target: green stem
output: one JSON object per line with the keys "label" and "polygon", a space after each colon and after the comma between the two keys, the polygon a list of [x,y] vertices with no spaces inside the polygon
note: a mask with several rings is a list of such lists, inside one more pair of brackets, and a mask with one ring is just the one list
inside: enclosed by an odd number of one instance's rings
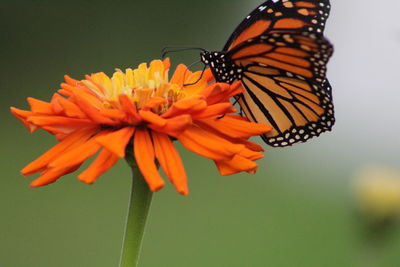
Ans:
{"label": "green stem", "polygon": [[127,159],[128,163],[132,169],[133,178],[132,181],[132,187],[129,206],[128,214],[125,231],[120,263],[120,267],[136,267],[138,264],[144,232],[144,230],[152,198],[152,193],[149,189],[135,162],[131,159]]}

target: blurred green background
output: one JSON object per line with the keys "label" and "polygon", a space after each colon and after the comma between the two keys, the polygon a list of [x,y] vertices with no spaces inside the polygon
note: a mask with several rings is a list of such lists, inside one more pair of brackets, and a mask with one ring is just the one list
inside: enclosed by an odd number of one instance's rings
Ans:
{"label": "blurred green background", "polygon": [[[329,66],[329,77],[333,86],[338,121],[333,131],[307,143],[284,149],[267,148],[265,158],[259,161],[259,172],[255,175],[245,174],[219,178],[213,163],[181,149],[189,179],[190,196],[182,197],[169,185],[154,196],[140,266],[192,267],[271,266],[331,267],[344,266],[400,266],[400,232],[395,229],[385,243],[383,249],[369,253],[363,241],[354,210],[350,187],[353,172],[361,166],[373,163],[396,168],[400,165],[398,150],[400,143],[398,72],[400,65],[393,59],[400,58],[400,26],[395,13],[400,7],[396,0],[386,0],[385,5],[375,6],[371,0],[334,1],[326,33],[335,45],[336,52]],[[102,71],[111,74],[115,68],[132,67],[159,57],[161,48],[168,45],[200,46],[210,50],[220,49],[240,20],[259,4],[261,0],[165,1],[90,1],[2,0],[0,8],[0,65],[1,137],[0,164],[1,170],[0,189],[0,267],[7,267],[103,267],[118,266],[121,244],[130,188],[130,172],[123,161],[91,186],[79,182],[74,173],[49,186],[33,189],[28,186],[32,178],[24,178],[18,173],[22,167],[55,144],[54,138],[43,132],[29,133],[9,112],[9,105],[27,109],[26,97],[30,96],[45,100],[49,100],[66,73],[79,80],[87,73]],[[186,52],[173,55],[172,62],[189,64],[198,59],[198,53]]]}

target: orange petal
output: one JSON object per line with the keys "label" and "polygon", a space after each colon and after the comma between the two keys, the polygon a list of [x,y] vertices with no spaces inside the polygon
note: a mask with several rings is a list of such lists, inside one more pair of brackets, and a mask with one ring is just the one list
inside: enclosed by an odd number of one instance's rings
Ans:
{"label": "orange petal", "polygon": [[31,182],[30,186],[33,187],[38,187],[42,186],[47,185],[56,181],[57,180],[62,176],[66,174],[66,170],[64,169],[59,169],[55,170],[50,170],[45,172],[38,178]]}
{"label": "orange petal", "polygon": [[204,90],[201,94],[206,97],[207,102],[209,105],[224,102],[229,102],[229,99],[233,96],[234,96],[243,92],[243,88],[241,87],[231,85],[222,83],[215,83],[213,84],[212,84]]}
{"label": "orange petal", "polygon": [[98,108],[98,105],[91,105],[94,103],[90,100],[95,98],[86,97],[89,95],[81,94],[82,93],[78,94],[74,94],[74,100],[75,102],[84,113],[94,122],[100,124],[113,125],[117,122],[103,115],[99,112],[100,110],[104,109],[104,107]]}
{"label": "orange petal", "polygon": [[226,116],[231,118],[240,120],[248,122],[250,122],[250,120],[246,117],[244,117],[238,114],[227,114]]}
{"label": "orange petal", "polygon": [[178,192],[183,195],[187,195],[188,193],[187,179],[183,164],[179,155],[175,147],[172,143],[168,135],[162,133],[152,132],[153,139],[155,152],[157,159],[164,171],[167,176],[173,184]]}
{"label": "orange petal", "polygon": [[[196,120],[196,124],[202,128],[222,138],[227,140],[232,143],[237,144],[241,144],[245,145],[245,147],[253,151],[259,152],[263,152],[264,151],[263,147],[255,143],[242,138],[233,138],[227,135],[226,135],[224,131],[220,131],[220,129],[215,129],[210,127],[206,124],[202,123],[202,120],[198,120],[197,122]],[[245,117],[237,116],[240,118],[244,118]],[[227,115],[225,116],[231,116],[231,114]]]}
{"label": "orange petal", "polygon": [[76,104],[69,100],[62,97],[61,97],[57,99],[59,106],[61,106],[62,109],[64,114],[69,117],[77,118],[81,118],[83,119],[87,118],[86,114],[82,112],[82,111]]}
{"label": "orange petal", "polygon": [[257,171],[258,165],[253,161],[239,155],[235,155],[232,159],[224,161],[216,161],[215,164],[216,164],[221,176],[231,175],[240,172],[245,171],[253,174]]}
{"label": "orange petal", "polygon": [[30,185],[32,187],[38,187],[42,186],[47,185],[56,181],[60,178],[65,175],[73,172],[77,170],[80,166],[80,163],[79,165],[68,168],[54,168],[47,170],[41,174],[41,176],[33,181]]}
{"label": "orange petal", "polygon": [[64,109],[63,108],[59,103],[60,99],[63,99],[63,97],[56,93],[54,93],[52,97],[52,99],[50,103],[51,105],[51,109],[54,111],[51,113],[60,114],[58,115],[63,114]]}
{"label": "orange petal", "polygon": [[119,158],[113,153],[109,152],[108,149],[102,149],[98,156],[85,171],[78,175],[79,180],[85,183],[90,184],[94,183],[97,179],[98,177],[104,173],[118,162]]}
{"label": "orange petal", "polygon": [[241,151],[237,154],[245,158],[253,161],[256,160],[263,158],[265,156],[262,153],[251,150],[247,148],[246,148]]}
{"label": "orange petal", "polygon": [[80,164],[93,155],[99,150],[101,146],[96,142],[96,138],[108,132],[101,132],[96,136],[89,139],[84,143],[69,150],[65,152],[60,156],[50,162],[48,166],[56,168],[66,168],[74,166]]}
{"label": "orange petal", "polygon": [[186,75],[184,83],[184,91],[189,95],[197,95],[201,93],[208,85],[208,83],[205,79],[201,78],[202,74],[202,71],[198,71],[187,75]]}
{"label": "orange petal", "polygon": [[36,114],[30,111],[21,110],[14,107],[11,107],[10,110],[12,114],[24,124],[24,125],[31,133],[37,129],[39,128],[27,120],[27,118],[33,115],[35,115]]}
{"label": "orange petal", "polygon": [[106,93],[106,91],[103,86],[98,83],[94,80],[92,76],[88,75],[85,75],[85,79],[91,82],[95,87],[95,89],[96,89],[100,92],[104,94],[105,91]]}
{"label": "orange petal", "polygon": [[126,114],[122,111],[118,109],[113,109],[109,108],[100,111],[100,114],[106,117],[110,118],[114,120],[121,121],[126,117]]}
{"label": "orange petal", "polygon": [[170,60],[167,56],[167,58],[165,58],[163,62],[164,68],[164,70],[168,70],[170,67]]}
{"label": "orange petal", "polygon": [[139,110],[139,114],[142,118],[145,121],[158,127],[162,127],[165,126],[167,121],[163,118],[156,114],[150,111]]}
{"label": "orange petal", "polygon": [[71,97],[73,95],[72,92],[69,91],[64,89],[59,89],[57,92],[62,95],[67,97]]}
{"label": "orange petal", "polygon": [[160,127],[154,124],[151,124],[146,127],[148,127],[158,132],[167,134],[176,138],[183,132],[187,129],[186,128],[192,125],[192,121],[191,116],[186,114],[187,115],[182,115],[178,116],[168,119],[166,119],[166,123],[164,126]]}
{"label": "orange petal", "polygon": [[[97,110],[101,110],[104,109],[104,105],[102,101],[98,97],[94,95],[94,93],[85,87],[80,87],[78,88],[74,88],[73,91],[73,97],[75,101],[78,99],[80,103],[81,103],[86,106],[87,105]],[[75,103],[78,104],[79,106],[79,103]],[[82,106],[81,109],[83,110]]]}
{"label": "orange petal", "polygon": [[51,107],[51,104],[47,102],[43,101],[30,97],[28,97],[27,100],[31,108],[32,112],[34,112],[40,114],[52,114],[54,113]]}
{"label": "orange petal", "polygon": [[170,80],[171,85],[172,84],[176,84],[180,86],[181,86],[184,84],[185,76],[186,75],[191,73],[184,64],[179,64],[176,69],[173,75]]}
{"label": "orange petal", "polygon": [[244,145],[234,144],[230,143],[229,141],[225,140],[218,136],[197,127],[192,126],[187,128],[187,130],[178,136],[178,140],[189,150],[204,157],[219,161],[222,160],[227,160],[231,158],[242,150],[244,149]]}
{"label": "orange petal", "polygon": [[67,83],[68,84],[73,86],[77,86],[78,85],[78,81],[74,79],[67,75],[64,75],[64,78]]}
{"label": "orange petal", "polygon": [[124,158],[125,157],[125,153],[126,147],[132,136],[135,130],[135,128],[131,127],[126,127],[116,131],[114,131],[96,138],[96,141],[115,155],[120,158]]}
{"label": "orange petal", "polygon": [[76,86],[73,86],[69,84],[64,83],[60,83],[62,84],[60,85],[62,89],[60,90],[65,90],[61,94],[69,96],[72,96],[74,91],[78,90]]}
{"label": "orange petal", "polygon": [[42,170],[52,161],[64,153],[64,152],[82,144],[89,138],[91,137],[96,130],[95,128],[87,128],[75,132],[69,135],[61,142],[53,147],[41,156],[32,162],[22,169],[21,173],[26,176],[32,175],[32,174]]}
{"label": "orange petal", "polygon": [[65,125],[66,126],[90,126],[94,124],[95,123],[87,119],[81,119],[71,118],[59,116],[32,116],[28,118],[28,122],[30,122],[38,126],[61,126]]}
{"label": "orange petal", "polygon": [[147,111],[157,107],[161,105],[166,104],[167,101],[164,98],[156,96],[157,97],[152,97],[147,103],[146,102],[142,108],[142,110],[146,110]]}
{"label": "orange petal", "polygon": [[57,135],[62,134],[67,135],[72,133],[82,128],[83,127],[67,127],[61,126],[63,127],[57,126],[53,127],[49,126],[42,126],[41,128],[46,131],[54,135]]}
{"label": "orange petal", "polygon": [[209,98],[216,95],[220,95],[221,93],[229,91],[230,87],[230,85],[225,83],[212,83],[204,90],[203,91],[201,94],[208,99]]}
{"label": "orange petal", "polygon": [[241,144],[245,145],[247,149],[249,149],[253,151],[260,152],[264,152],[264,148],[260,145],[253,142],[248,141],[243,139],[237,139],[228,137],[224,137],[227,138],[231,143]]}
{"label": "orange petal", "polygon": [[204,72],[203,77],[208,83],[214,80],[215,80],[215,79],[210,68],[207,68]]}
{"label": "orange petal", "polygon": [[224,115],[227,113],[236,112],[236,110],[232,105],[231,103],[217,103],[219,104],[210,105],[204,110],[203,110],[200,112],[192,114],[193,119],[199,119],[212,117]]}
{"label": "orange petal", "polygon": [[119,103],[121,104],[122,110],[126,113],[129,120],[133,123],[138,123],[142,120],[140,116],[138,114],[137,109],[135,104],[133,104],[127,95],[122,94],[122,95],[119,96]]}
{"label": "orange petal", "polygon": [[[138,128],[134,136],[134,151],[135,159],[139,169],[140,170],[150,189],[153,192],[157,191],[163,187],[165,183],[161,177],[156,166],[155,161],[154,148],[149,134],[147,130],[148,129]],[[141,178],[139,177],[133,177],[136,178]]]}
{"label": "orange petal", "polygon": [[167,118],[185,114],[200,112],[205,109],[207,108],[207,104],[203,97],[199,95],[195,95],[197,96],[187,97],[185,98],[176,102],[171,106],[169,110],[165,112],[162,116],[163,118]]}
{"label": "orange petal", "polygon": [[225,116],[221,118],[206,118],[198,121],[198,125],[206,125],[214,129],[214,130],[222,133],[233,138],[248,138],[252,136],[257,136],[268,132],[272,130],[272,126],[268,125],[251,122],[246,121],[229,116]]}

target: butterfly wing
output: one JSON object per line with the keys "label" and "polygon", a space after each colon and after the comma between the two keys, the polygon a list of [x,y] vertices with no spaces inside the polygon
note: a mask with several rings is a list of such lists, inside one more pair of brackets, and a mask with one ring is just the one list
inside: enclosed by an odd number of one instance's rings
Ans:
{"label": "butterfly wing", "polygon": [[330,130],[335,121],[332,100],[331,87],[326,77],[326,65],[333,51],[331,44],[322,36],[330,10],[329,0],[268,0],[261,4],[242,21],[228,40],[223,50],[226,55],[239,70],[239,78],[246,90],[238,100],[240,105],[248,118],[253,121],[272,125],[275,129],[262,137],[267,144],[284,147],[299,142],[303,142],[314,136],[319,136],[322,132]]}
{"label": "butterfly wing", "polygon": [[240,97],[238,101],[249,120],[272,125],[275,129],[262,137],[267,144],[278,147],[288,146],[298,142],[304,142],[309,139],[331,129],[335,121],[332,101],[331,88],[328,81],[325,77],[327,62],[333,51],[332,47],[328,41],[321,37],[317,37],[310,33],[304,33],[295,35],[289,34],[275,33],[270,35],[252,39],[236,47],[227,54],[234,63],[240,70],[240,79],[246,90]]}
{"label": "butterfly wing", "polygon": [[243,20],[235,30],[225,45],[223,51],[227,51],[248,40],[264,35],[275,33],[283,33],[300,34],[305,32],[322,35],[330,10],[330,5],[329,0],[268,0],[260,5]]}

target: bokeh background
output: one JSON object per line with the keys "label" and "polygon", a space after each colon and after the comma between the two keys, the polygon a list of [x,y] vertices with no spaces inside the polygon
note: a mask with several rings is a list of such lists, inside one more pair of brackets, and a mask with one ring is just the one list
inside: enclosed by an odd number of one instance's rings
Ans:
{"label": "bokeh background", "polygon": [[[400,266],[400,232],[395,227],[380,248],[372,249],[366,244],[360,221],[356,215],[351,187],[353,176],[358,169],[370,164],[396,169],[400,166],[399,150],[400,146],[400,87],[399,83],[400,57],[400,23],[398,19],[400,4],[397,0],[374,1],[370,0],[332,0],[333,7],[325,35],[335,44],[335,53],[329,65],[329,78],[332,84],[338,122],[333,131],[307,143],[284,149],[267,148],[266,157],[259,161],[260,167],[258,174],[220,177],[211,162],[181,149],[189,178],[190,196],[182,197],[169,185],[154,196],[140,266],[192,267],[271,266],[331,267],[344,266]],[[66,73],[75,78],[83,78],[83,74],[101,71],[111,74],[115,68],[132,67],[159,57],[161,48],[168,45],[200,46],[210,50],[220,49],[240,20],[259,4],[261,0],[163,1],[98,1],[2,0],[0,7],[0,98],[1,104],[0,191],[0,266],[9,267],[103,267],[118,266],[121,244],[130,188],[130,171],[123,161],[91,186],[80,183],[74,173],[49,186],[33,189],[28,186],[32,178],[22,178],[19,169],[56,143],[54,138],[43,132],[29,133],[9,112],[9,105],[27,109],[26,96],[49,100]],[[196,51],[173,54],[172,61],[190,64],[199,58]]]}

